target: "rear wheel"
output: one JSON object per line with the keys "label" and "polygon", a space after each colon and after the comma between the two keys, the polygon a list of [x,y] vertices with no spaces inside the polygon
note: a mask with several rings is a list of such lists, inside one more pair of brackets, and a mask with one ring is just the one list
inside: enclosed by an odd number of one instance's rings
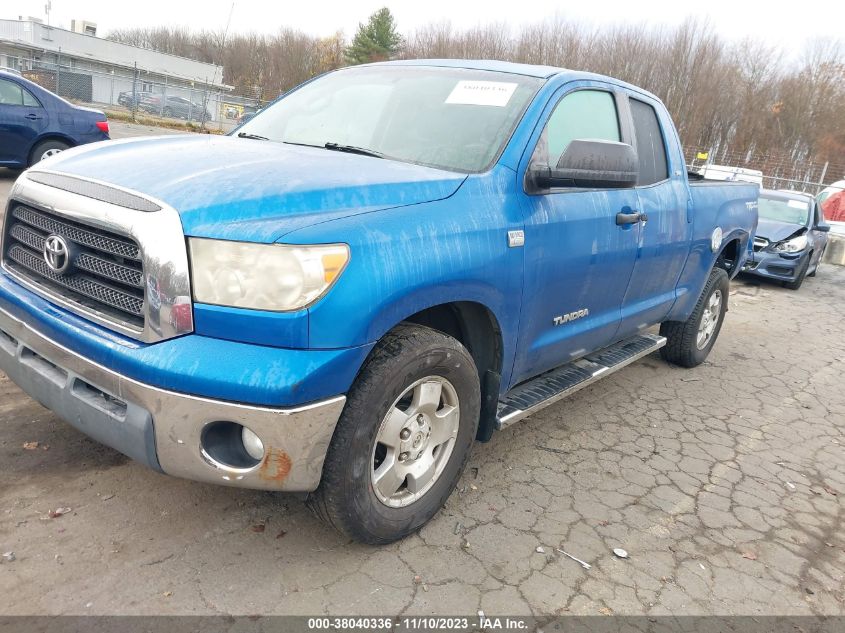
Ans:
{"label": "rear wheel", "polygon": [[729,294],[729,278],[727,272],[720,268],[713,268],[707,282],[691,316],[684,322],[668,321],[661,324],[660,334],[667,338],[667,344],[661,350],[661,356],[669,362],[685,367],[694,367],[702,363],[708,356],[717,338],[724,320]]}
{"label": "rear wheel", "polygon": [[71,146],[63,141],[55,140],[47,140],[36,145],[32,151],[29,165],[31,166],[39,162],[44,159],[59,153],[69,148]]}
{"label": "rear wheel", "polygon": [[377,345],[349,393],[347,402],[328,451],[320,486],[308,502],[321,518],[349,537],[365,543],[382,544],[397,540],[419,529],[437,513],[453,490],[465,466],[478,424],[480,405],[479,377],[472,358],[460,342],[442,333],[421,326],[401,325],[389,334]]}

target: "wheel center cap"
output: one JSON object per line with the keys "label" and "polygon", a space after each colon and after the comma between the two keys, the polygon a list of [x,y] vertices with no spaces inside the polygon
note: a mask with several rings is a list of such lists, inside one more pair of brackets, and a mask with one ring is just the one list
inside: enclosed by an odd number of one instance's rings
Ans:
{"label": "wheel center cap", "polygon": [[400,453],[407,453],[407,458],[413,461],[421,455],[426,449],[431,432],[431,424],[427,416],[423,416],[414,420],[411,425],[407,426],[403,431],[405,440],[400,438]]}

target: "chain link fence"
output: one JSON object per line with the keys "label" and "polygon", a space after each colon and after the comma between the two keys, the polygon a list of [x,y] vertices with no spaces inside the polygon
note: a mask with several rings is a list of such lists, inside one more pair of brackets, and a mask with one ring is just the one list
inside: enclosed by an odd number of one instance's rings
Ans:
{"label": "chain link fence", "polygon": [[132,120],[153,119],[168,123],[186,123],[201,130],[228,132],[239,124],[243,118],[256,112],[262,105],[260,88],[239,95],[213,85],[215,77],[199,83],[167,78],[153,78],[141,69],[116,68],[109,70],[86,68],[76,60],[49,62],[19,57],[6,56],[8,68],[15,70],[28,79],[76,104],[99,108],[116,117],[123,116]]}
{"label": "chain link fence", "polygon": [[703,150],[684,146],[684,153],[689,170],[697,172],[717,166],[728,168],[720,170],[728,174],[734,169],[762,172],[762,187],[769,189],[785,189],[809,194],[815,196],[835,182],[845,179],[845,162],[796,160],[789,156],[780,154],[749,152],[738,152],[727,149],[716,152],[705,152],[706,158],[698,158]]}

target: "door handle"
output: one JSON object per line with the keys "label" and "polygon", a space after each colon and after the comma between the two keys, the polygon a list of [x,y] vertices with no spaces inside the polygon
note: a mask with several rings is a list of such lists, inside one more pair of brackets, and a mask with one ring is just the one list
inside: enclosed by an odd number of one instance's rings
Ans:
{"label": "door handle", "polygon": [[640,212],[626,213],[620,213],[622,212],[616,214],[616,225],[623,225],[634,224],[638,222],[642,219],[642,215]]}
{"label": "door handle", "polygon": [[25,115],[25,118],[31,120],[37,120],[43,118],[35,114],[30,113],[30,114]]}

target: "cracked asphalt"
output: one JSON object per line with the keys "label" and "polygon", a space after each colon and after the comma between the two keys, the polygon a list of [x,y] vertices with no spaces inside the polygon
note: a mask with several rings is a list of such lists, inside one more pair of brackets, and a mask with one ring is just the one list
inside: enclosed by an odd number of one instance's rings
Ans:
{"label": "cracked asphalt", "polygon": [[[796,293],[766,282],[734,281],[726,323],[707,363],[693,371],[669,366],[655,354],[500,433],[488,444],[476,444],[465,475],[443,511],[418,534],[381,549],[350,543],[312,517],[298,497],[223,488],[170,478],[153,472],[88,439],[28,398],[0,373],[0,552],[14,551],[15,561],[0,560],[0,615],[49,614],[360,614],[381,615],[462,614],[515,615],[598,614],[843,615],[845,600],[845,335],[845,269],[826,265]],[[562,550],[592,565],[588,571],[557,550]],[[47,513],[60,507],[72,510],[55,519]],[[611,552],[618,546],[630,553],[624,561]],[[0,173],[0,187],[10,180]]]}

